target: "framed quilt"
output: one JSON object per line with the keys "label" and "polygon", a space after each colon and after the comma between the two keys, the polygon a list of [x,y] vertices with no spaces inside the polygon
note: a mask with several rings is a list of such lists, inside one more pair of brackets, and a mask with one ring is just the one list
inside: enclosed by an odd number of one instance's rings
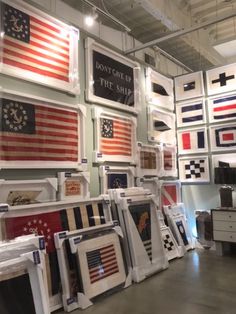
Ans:
{"label": "framed quilt", "polygon": [[10,1],[2,0],[1,5],[0,30],[2,35],[0,41],[2,49],[0,53],[1,69],[1,73],[20,78],[29,81],[76,94],[80,93],[79,92],[78,63],[78,49],[79,31],[73,27],[62,22],[45,13],[33,6],[17,1]]}
{"label": "framed quilt", "polygon": [[186,101],[184,102],[176,103],[176,111],[177,127],[185,127],[193,126],[206,123],[205,100],[201,98],[199,98],[200,99]]}
{"label": "framed quilt", "polygon": [[136,158],[137,156],[136,169],[136,177],[153,176],[158,176],[161,174],[163,167],[162,151],[161,146],[156,145],[156,146],[144,144],[138,141],[137,146],[137,151]]}
{"label": "framed quilt", "polygon": [[59,172],[57,173],[58,179],[58,196],[59,200],[74,200],[76,201],[83,200],[90,197],[89,188],[90,180],[90,176],[89,172],[79,172],[75,173],[67,172]]}
{"label": "framed quilt", "polygon": [[208,145],[207,130],[206,126],[201,128],[196,128],[180,130],[177,131],[178,145],[178,153],[182,155],[185,154],[203,153],[208,152]]}
{"label": "framed quilt", "polygon": [[134,163],[135,148],[136,140],[136,125],[137,121],[135,117],[123,115],[120,115],[105,111],[104,109],[98,107],[94,107],[92,113],[94,121],[94,127],[95,149],[93,159],[93,161],[98,163],[102,162],[109,161],[125,162]]}
{"label": "framed quilt", "polygon": [[225,124],[210,126],[209,129],[210,133],[210,137],[211,151],[225,151],[234,150],[236,147],[236,124],[234,123],[227,123],[229,124]]}
{"label": "framed quilt", "polygon": [[107,193],[109,188],[110,189],[125,188],[129,188],[134,186],[134,178],[135,168],[133,167],[110,166],[107,165],[105,166],[100,166],[99,168],[99,172],[101,188],[101,194]]}
{"label": "framed quilt", "polygon": [[197,72],[191,73],[190,74],[186,74],[181,76],[175,77],[174,81],[175,83],[175,99],[176,101],[180,101],[188,99],[200,97],[204,96],[204,91],[203,72],[201,71]]}
{"label": "framed quilt", "polygon": [[231,64],[216,68],[206,71],[206,75],[207,89],[208,95],[212,95],[216,94],[223,93],[235,90],[236,78],[236,63],[232,63],[234,64]]}
{"label": "framed quilt", "polygon": [[163,208],[163,206],[175,205],[176,204],[180,202],[181,202],[182,197],[181,196],[181,184],[179,180],[170,181],[166,181],[163,180],[159,181],[159,186],[161,198],[160,199],[160,208]]}
{"label": "framed quilt", "polygon": [[27,205],[37,203],[43,203],[52,201],[56,201],[57,191],[58,188],[57,183],[57,178],[47,178],[39,180],[8,180],[0,179],[0,198],[1,202],[10,205],[8,206]]}
{"label": "framed quilt", "polygon": [[8,90],[2,89],[0,93],[0,134],[1,138],[0,147],[0,168],[71,168],[82,169],[86,168],[87,160],[84,155],[84,123],[85,107],[81,105],[70,107],[68,104],[59,102],[55,103],[49,100],[18,93]]}
{"label": "framed quilt", "polygon": [[148,113],[148,140],[152,142],[170,144],[176,144],[175,127],[175,114],[161,110],[155,106],[150,105],[147,107]]}
{"label": "framed quilt", "polygon": [[228,122],[228,121],[236,119],[236,94],[226,94],[221,96],[216,97],[216,96],[208,98],[208,107],[209,121],[210,123],[219,122]]}
{"label": "framed quilt", "polygon": [[100,104],[119,109],[136,113],[140,108],[141,101],[139,80],[140,72],[140,67],[138,63],[98,43],[91,38],[87,38],[85,43],[86,55],[86,97],[87,101]]}
{"label": "framed quilt", "polygon": [[174,105],[173,84],[173,80],[155,71],[150,68],[146,68],[145,70],[146,80],[146,96],[147,102],[164,108],[173,111],[174,109]]}
{"label": "framed quilt", "polygon": [[161,176],[166,177],[168,176],[175,177],[178,175],[176,157],[176,146],[174,145],[164,145],[162,149],[163,161],[163,167],[162,171]]}
{"label": "framed quilt", "polygon": [[209,161],[208,156],[194,156],[192,157],[180,157],[179,160],[179,177],[181,182],[185,183],[189,182],[190,183],[199,183],[210,182],[209,167]]}

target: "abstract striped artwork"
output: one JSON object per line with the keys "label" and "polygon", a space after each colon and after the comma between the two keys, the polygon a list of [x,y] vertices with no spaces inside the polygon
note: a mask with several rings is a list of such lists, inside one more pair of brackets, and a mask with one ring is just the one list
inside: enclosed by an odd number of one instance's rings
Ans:
{"label": "abstract striped artwork", "polygon": [[176,107],[177,127],[182,127],[196,125],[200,124],[205,123],[205,105],[203,100],[199,98],[199,100],[184,102],[178,103],[177,102]]}
{"label": "abstract striped artwork", "polygon": [[209,117],[210,122],[218,122],[232,120],[236,118],[236,95],[225,95],[224,97],[216,98],[209,99],[208,103],[208,107]]}

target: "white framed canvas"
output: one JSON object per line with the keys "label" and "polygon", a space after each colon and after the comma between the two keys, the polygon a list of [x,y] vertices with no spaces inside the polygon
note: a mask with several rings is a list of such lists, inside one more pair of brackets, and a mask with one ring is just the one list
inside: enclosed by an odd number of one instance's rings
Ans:
{"label": "white framed canvas", "polygon": [[93,155],[93,161],[99,163],[107,161],[122,162],[134,163],[134,157],[136,149],[136,131],[137,119],[132,116],[116,114],[105,110],[99,107],[94,107],[92,112],[92,116],[94,120],[94,129],[95,147]]}
{"label": "white framed canvas", "polygon": [[147,107],[148,113],[148,140],[151,142],[170,144],[176,144],[175,125],[175,114],[161,110],[155,106],[150,105]]}
{"label": "white framed canvas", "polygon": [[141,104],[140,87],[140,65],[136,62],[102,45],[90,38],[87,38],[85,42],[86,56],[86,97],[87,101],[100,104],[118,109],[120,109],[131,112],[137,113]]}
{"label": "white framed canvas", "polygon": [[232,63],[234,64],[231,64],[219,67],[206,71],[206,75],[207,89],[208,95],[212,95],[222,93],[229,92],[235,90],[236,78],[236,63]]}
{"label": "white framed canvas", "polygon": [[158,176],[161,174],[163,167],[162,150],[161,146],[157,145],[152,145],[144,144],[138,141],[137,146],[137,150],[136,159],[137,157],[136,166],[136,177],[153,176]]}
{"label": "white framed canvas", "polygon": [[57,187],[57,178],[50,177],[52,178],[39,179],[37,180],[10,180],[0,179],[0,197],[1,203],[5,203],[9,205],[9,206],[26,205],[37,203],[43,203],[52,201],[56,201],[58,185]]}
{"label": "white framed canvas", "polygon": [[70,106],[66,103],[58,102],[54,102],[48,99],[33,96],[5,89],[1,89],[0,94],[0,113],[2,116],[2,120],[0,132],[1,137],[0,150],[0,168],[67,168],[84,169],[87,165],[87,159],[85,158],[84,127],[84,122],[86,111],[84,105],[78,105]]}
{"label": "white framed canvas", "polygon": [[[235,172],[236,164],[236,153],[232,153],[228,154],[221,154],[213,155],[211,156],[212,160],[212,171],[214,178],[214,183],[217,176],[217,181],[220,180],[222,182],[226,181],[231,182],[235,182],[235,178],[236,170]],[[223,168],[221,169],[217,169],[218,172],[219,170],[219,174],[217,171],[217,175],[216,175],[215,170],[216,172],[215,168]]]}
{"label": "white framed canvas", "polygon": [[181,193],[181,182],[178,180],[170,180],[172,181],[166,180],[161,180],[159,181],[160,199],[160,207],[162,210],[163,206],[165,206],[174,205],[182,201]]}
{"label": "white framed canvas", "polygon": [[57,173],[58,179],[58,196],[59,200],[77,200],[75,201],[83,200],[90,197],[89,188],[90,180],[90,176],[89,172],[79,172],[75,173],[69,172],[59,172]]}
{"label": "white framed canvas", "polygon": [[208,107],[209,121],[210,123],[221,122],[227,122],[236,119],[236,94],[234,93],[229,93],[219,96],[209,97],[208,100]]}
{"label": "white framed canvas", "polygon": [[130,166],[127,167],[117,166],[104,165],[99,167],[99,172],[101,188],[100,193],[103,194],[108,192],[108,189],[127,188],[133,187],[134,185],[135,168]]}
{"label": "white framed canvas", "polygon": [[176,103],[176,113],[177,127],[188,127],[206,123],[206,119],[205,100],[202,98],[201,98],[194,100],[190,100],[182,102]]}
{"label": "white framed canvas", "polygon": [[181,182],[184,183],[205,183],[210,182],[209,165],[209,160],[208,156],[194,156],[190,157],[179,157],[179,177]]}
{"label": "white framed canvas", "polygon": [[166,177],[170,176],[173,177],[177,177],[178,174],[176,156],[177,152],[176,145],[164,145],[162,148],[163,170],[162,168],[162,172],[161,175],[162,177]]}
{"label": "white framed canvas", "polygon": [[165,109],[173,111],[174,109],[174,104],[173,83],[173,79],[167,77],[157,72],[150,68],[146,68],[145,70],[146,82],[146,96],[147,102],[164,108]]}
{"label": "white framed canvas", "polygon": [[174,81],[175,83],[175,99],[176,101],[180,101],[188,99],[200,97],[204,96],[204,90],[203,73],[202,71],[198,71],[200,72],[196,72],[187,74],[181,76],[175,77]]}
{"label": "white framed canvas", "polygon": [[203,153],[208,152],[208,146],[207,129],[206,127],[202,127],[200,128],[185,129],[179,130],[177,131],[178,145],[178,153],[182,155],[185,154]]}
{"label": "white framed canvas", "polygon": [[25,80],[62,90],[75,94],[79,94],[78,55],[78,50],[79,30],[56,19],[33,6],[21,1],[3,1],[1,3],[1,35],[1,48],[0,57],[1,73],[16,77]]}
{"label": "white framed canvas", "polygon": [[234,123],[227,123],[229,124],[214,125],[210,126],[209,129],[210,133],[210,137],[211,151],[224,151],[235,150],[236,146],[236,124]]}

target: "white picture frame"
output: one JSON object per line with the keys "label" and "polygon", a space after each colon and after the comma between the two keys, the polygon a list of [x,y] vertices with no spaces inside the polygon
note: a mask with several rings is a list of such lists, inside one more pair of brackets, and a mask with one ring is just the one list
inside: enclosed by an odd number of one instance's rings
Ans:
{"label": "white picture frame", "polygon": [[136,179],[136,183],[137,187],[141,187],[146,190],[149,190],[152,195],[153,195],[153,199],[158,208],[159,208],[160,200],[160,187],[159,178],[157,177],[137,177]]}
{"label": "white picture frame", "polygon": [[194,156],[190,157],[179,157],[179,177],[181,182],[184,183],[208,183],[210,182],[209,163],[209,157],[207,156]]}
{"label": "white picture frame", "polygon": [[[34,24],[30,28],[29,36],[25,35],[14,38],[14,26],[5,30],[3,22],[2,25],[1,33],[5,35],[1,37],[1,52],[0,57],[1,73],[29,81],[75,94],[79,94],[80,90],[79,82],[78,65],[79,58],[78,51],[79,30],[74,27],[63,22],[47,14],[33,6],[19,1],[3,1],[2,2],[15,9],[14,17],[19,19],[19,15],[24,16],[25,24],[22,24],[23,31],[27,31],[31,22]],[[8,7],[6,7],[6,16],[8,19]],[[39,37],[37,32],[41,32]]]}
{"label": "white picture frame", "polygon": [[180,155],[191,154],[200,153],[204,153],[208,152],[208,145],[207,128],[205,127],[197,127],[199,128],[183,129],[177,131],[178,147],[178,154]]}
{"label": "white picture frame", "polygon": [[[140,109],[141,104],[140,83],[140,65],[136,62],[102,45],[97,42],[93,39],[87,38],[85,42],[86,70],[86,100],[92,103],[96,103],[117,109],[121,109],[128,112],[137,113]],[[100,62],[100,59],[106,59],[107,65]],[[118,69],[120,65],[123,69],[122,70]],[[95,69],[99,72],[95,75]],[[94,62],[96,67],[94,69]],[[103,98],[103,94],[105,94]]]}
{"label": "white picture frame", "polygon": [[100,107],[93,107],[92,113],[92,117],[94,121],[94,135],[95,141],[94,145],[93,160],[94,162],[99,163],[110,161],[113,162],[124,162],[134,164],[134,159],[136,148],[135,146],[136,142],[136,132],[137,120],[134,116],[122,115],[107,111]]}
{"label": "white picture frame", "polygon": [[181,202],[182,198],[181,188],[181,184],[180,180],[161,180],[159,181],[160,205],[160,209],[163,209],[163,205],[164,206],[174,205]]}
{"label": "white picture frame", "polygon": [[213,152],[218,151],[226,151],[235,150],[236,146],[236,128],[235,123],[228,123],[226,124],[212,125],[209,127],[211,151]]}
{"label": "white picture frame", "polygon": [[200,98],[198,99],[190,100],[176,103],[176,112],[177,128],[186,127],[196,126],[197,125],[206,123],[206,115],[205,102],[204,98]]}
{"label": "white picture frame", "polygon": [[178,176],[177,161],[177,150],[176,145],[164,145],[162,148],[163,170],[162,168],[162,171],[161,176],[164,177],[176,177]]}
{"label": "white picture frame", "polygon": [[[226,171],[229,168],[236,168],[236,153],[234,152],[235,153],[225,154],[221,154],[213,155],[211,156],[212,162],[212,166],[213,182],[215,182],[215,170],[213,169],[220,167],[219,162],[227,164],[227,168]],[[223,178],[222,179],[223,181]],[[235,192],[234,193],[235,195]]]}

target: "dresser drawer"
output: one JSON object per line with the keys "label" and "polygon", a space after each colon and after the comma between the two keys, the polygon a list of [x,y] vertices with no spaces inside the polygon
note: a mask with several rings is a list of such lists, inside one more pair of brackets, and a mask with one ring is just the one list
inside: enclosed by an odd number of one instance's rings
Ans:
{"label": "dresser drawer", "polygon": [[226,231],[232,232],[230,231],[236,232],[236,222],[232,221],[225,221],[213,220],[213,230]]}
{"label": "dresser drawer", "polygon": [[236,223],[236,211],[232,212],[233,211],[212,211],[212,216],[214,222],[214,220],[231,221],[235,221]]}
{"label": "dresser drawer", "polygon": [[213,230],[213,239],[216,241],[234,242],[236,242],[236,231],[234,234],[234,232],[218,231]]}

